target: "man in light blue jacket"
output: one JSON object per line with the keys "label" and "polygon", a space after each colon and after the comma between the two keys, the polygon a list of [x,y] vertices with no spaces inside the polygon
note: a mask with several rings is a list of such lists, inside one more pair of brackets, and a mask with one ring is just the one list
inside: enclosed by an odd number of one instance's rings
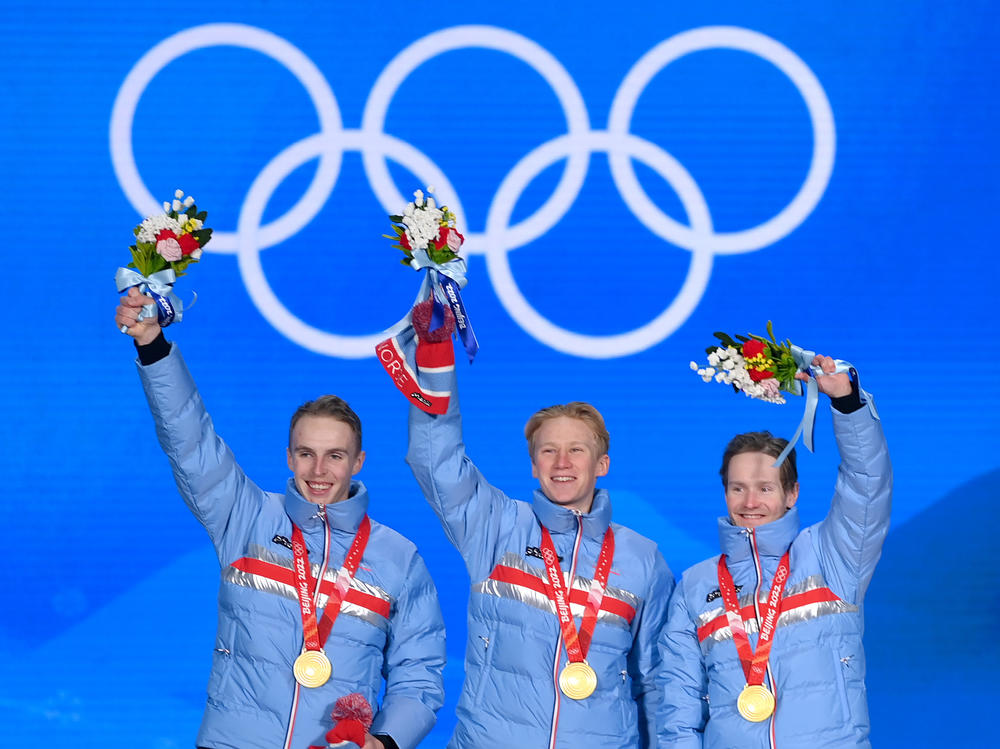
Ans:
{"label": "man in light blue jacket", "polygon": [[443,700],[444,628],[434,585],[414,545],[391,529],[367,518],[368,492],[354,477],[364,464],[360,420],[337,396],[325,396],[300,407],[291,420],[287,461],[292,474],[283,493],[267,492],[252,482],[216,433],[177,346],[167,343],[155,319],[138,321],[139,310],[150,301],[134,288],[120,301],[115,322],[134,338],[139,353],[138,368],[163,450],[169,458],[180,494],[214,543],[221,569],[217,634],[206,708],[196,745],[209,749],[304,749],[311,745],[325,746],[335,700],[351,693],[360,692],[374,708],[374,721],[364,739],[364,749],[413,749],[430,730]]}
{"label": "man in light blue jacket", "polygon": [[841,463],[831,508],[825,520],[801,531],[795,505],[799,495],[794,450],[780,467],[773,465],[787,443],[764,432],[739,435],[726,447],[721,472],[728,515],[718,520],[722,554],[686,570],[671,599],[668,622],[660,639],[663,669],[659,682],[664,693],[659,722],[659,746],[697,749],[730,747],[767,748],[870,747],[865,683],[862,603],[889,527],[892,477],[887,447],[873,404],[863,404],[856,379],[845,372],[836,373],[834,360],[819,355],[812,361],[819,391],[829,396]]}
{"label": "man in light blue jacket", "polygon": [[453,366],[436,366],[431,373],[421,368],[421,382],[438,394],[451,393],[446,413],[438,416],[410,407],[408,461],[424,493],[465,562],[471,581],[464,685],[457,709],[457,725],[449,746],[455,749],[496,749],[502,747],[623,749],[654,746],[656,713],[660,696],[654,681],[660,665],[656,645],[674,580],[654,542],[611,520],[611,498],[606,490],[596,488],[596,481],[610,471],[609,436],[601,415],[591,405],[578,402],[542,409],[529,420],[525,430],[533,475],[540,483],[531,502],[513,500],[486,480],[466,453]]}

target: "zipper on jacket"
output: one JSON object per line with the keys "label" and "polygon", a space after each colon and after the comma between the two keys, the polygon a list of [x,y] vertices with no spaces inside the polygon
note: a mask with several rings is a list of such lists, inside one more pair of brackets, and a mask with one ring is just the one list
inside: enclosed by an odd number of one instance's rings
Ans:
{"label": "zipper on jacket", "polygon": [[[760,592],[763,584],[763,568],[759,556],[754,528],[750,528],[747,532],[754,567],[756,575],[756,582],[753,601],[758,637],[760,632],[761,620],[759,605]],[[777,749],[776,742],[775,719],[773,712],[768,721],[769,726],[768,735],[770,749]],[[771,669],[770,664],[767,665],[766,674],[771,693],[777,700],[776,686]]]}
{"label": "zipper on jacket", "polygon": [[[560,624],[557,634],[555,653],[553,665],[553,678],[555,697],[549,744],[549,749],[555,749],[561,698],[561,693],[558,682],[561,653],[563,648],[562,637],[562,628]],[[582,515],[578,511],[572,510],[578,522],[576,537],[574,543],[569,575],[569,583],[567,587],[567,602],[570,606],[570,613],[572,616],[572,609],[569,603],[575,577],[579,549],[582,537],[583,523]]]}
{"label": "zipper on jacket", "polygon": [[[316,579],[315,589],[313,593],[313,610],[318,612],[318,605],[320,594],[321,584],[326,574],[329,562],[331,539],[330,528],[326,511],[326,505],[321,505],[316,515],[322,522],[324,529],[324,546],[323,561]],[[288,725],[282,749],[290,749],[293,736],[299,701],[300,685],[295,681],[292,703],[290,708]]]}

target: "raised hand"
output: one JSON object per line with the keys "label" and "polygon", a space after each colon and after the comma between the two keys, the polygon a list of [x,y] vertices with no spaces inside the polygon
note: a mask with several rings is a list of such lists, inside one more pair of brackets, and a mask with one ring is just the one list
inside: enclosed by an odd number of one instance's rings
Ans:
{"label": "raised hand", "polygon": [[[832,357],[816,354],[811,363],[813,367],[819,367],[823,374],[816,377],[818,390],[832,398],[848,396],[853,391],[849,374],[845,372],[835,373],[836,367],[835,361]],[[809,373],[800,372],[795,375],[796,379],[806,382],[811,378]]]}
{"label": "raised hand", "polygon": [[139,292],[138,287],[130,287],[126,295],[120,297],[115,316],[116,327],[135,339],[139,345],[145,345],[153,341],[159,335],[160,327],[156,316],[139,321],[138,316],[143,306],[152,302],[152,298]]}

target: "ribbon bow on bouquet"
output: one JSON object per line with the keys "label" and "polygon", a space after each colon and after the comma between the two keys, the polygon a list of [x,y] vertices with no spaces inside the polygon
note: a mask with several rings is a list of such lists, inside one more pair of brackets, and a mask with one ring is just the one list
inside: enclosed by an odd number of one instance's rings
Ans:
{"label": "ribbon bow on bouquet", "polygon": [[148,217],[132,230],[137,242],[131,246],[132,262],[117,270],[115,278],[117,290],[121,292],[136,285],[141,293],[150,295],[153,301],[142,308],[137,320],[156,318],[161,327],[166,327],[172,323],[181,321],[183,314],[183,304],[173,292],[173,285],[191,263],[199,262],[205,245],[211,239],[212,229],[203,227],[207,212],[199,212],[191,196],[185,198],[183,190],[176,190],[173,202],[163,202],[164,213]]}
{"label": "ribbon bow on bouquet", "polygon": [[[426,271],[414,305],[407,315],[388,331],[388,337],[376,346],[376,354],[397,387],[414,405],[430,413],[443,414],[447,409],[450,396],[446,383],[454,365],[454,352],[450,342],[452,332],[457,331],[470,363],[480,348],[459,290],[467,284],[465,260],[457,254],[465,237],[455,228],[456,216],[445,206],[438,208],[434,199],[417,189],[414,201],[408,204],[403,214],[390,216],[394,236],[385,235],[407,256],[401,262],[417,271]],[[439,387],[434,380],[443,380]]]}
{"label": "ribbon bow on bouquet", "polygon": [[826,373],[811,364],[817,353],[792,344],[789,339],[780,343],[774,338],[772,322],[767,323],[768,338],[754,334],[730,336],[722,331],[712,334],[722,343],[707,347],[707,367],[692,361],[689,366],[706,382],[715,381],[731,385],[735,391],[742,392],[748,397],[781,404],[786,403],[783,392],[795,395],[803,395],[802,382],[795,377],[800,372],[811,374],[805,389],[806,399],[803,416],[794,435],[777,459],[774,466],[780,466],[802,435],[804,445],[810,452],[814,452],[814,428],[818,397],[817,377],[837,373],[848,373],[858,386],[858,390],[874,418],[879,419],[872,396],[862,389],[857,371],[850,362],[836,359],[834,373]]}

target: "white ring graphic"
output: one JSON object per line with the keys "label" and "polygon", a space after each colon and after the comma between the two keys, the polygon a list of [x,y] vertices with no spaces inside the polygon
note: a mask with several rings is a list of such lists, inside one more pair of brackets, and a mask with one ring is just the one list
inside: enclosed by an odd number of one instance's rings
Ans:
{"label": "white ring graphic", "polygon": [[[567,129],[572,136],[589,132],[590,126],[585,103],[575,83],[558,60],[536,43],[516,33],[490,26],[458,26],[430,34],[418,40],[400,52],[389,64],[376,81],[366,103],[361,129],[368,135],[383,132],[387,110],[395,93],[407,77],[426,61],[446,52],[464,48],[482,48],[505,52],[526,63],[542,76],[555,93],[566,117]],[[589,152],[577,151],[570,155],[566,169],[553,194],[533,215],[513,227],[506,228],[505,242],[510,248],[523,245],[545,234],[569,210],[584,182],[589,164]],[[380,154],[366,149],[362,153],[366,175],[383,208],[392,214],[408,201],[398,191]],[[469,254],[484,252],[483,235],[467,230],[463,249]],[[452,198],[443,195],[446,201],[454,204]]]}
{"label": "white ring graphic", "polygon": [[[609,118],[609,132],[621,135],[627,134],[635,106],[642,91],[654,76],[671,62],[689,53],[716,48],[728,48],[756,54],[786,74],[796,86],[808,109],[813,129],[814,149],[807,177],[795,198],[777,216],[753,229],[715,234],[711,244],[712,251],[718,254],[737,253],[759,249],[784,237],[802,223],[818,202],[825,190],[833,169],[835,141],[832,109],[819,81],[801,59],[785,46],[760,33],[736,27],[706,27],[681,33],[659,44],[641,58],[627,75],[615,96]],[[672,219],[655,206],[642,189],[628,158],[620,151],[609,154],[612,174],[626,202],[637,216],[656,217],[645,226],[671,243],[691,250],[700,239],[695,232]]]}
{"label": "white ring graphic", "polygon": [[[712,225],[707,205],[695,181],[673,157],[658,147],[635,136],[616,137],[608,133],[595,131],[579,137],[562,136],[531,152],[508,174],[491,206],[487,221],[487,263],[491,279],[500,299],[513,318],[537,339],[559,351],[587,358],[611,358],[633,354],[661,341],[684,322],[696,306],[706,288],[712,265]],[[652,321],[631,332],[607,336],[582,335],[558,327],[542,316],[528,303],[514,281],[504,247],[490,244],[494,228],[500,237],[520,194],[535,176],[556,161],[582,149],[624,154],[627,158],[637,158],[653,169],[675,189],[692,224],[693,243],[691,264],[681,290],[670,305]]]}
{"label": "white ring graphic", "polygon": [[[150,80],[172,60],[195,49],[226,44],[260,51],[284,65],[303,84],[318,114],[321,131],[290,146],[274,157],[254,180],[241,207],[236,233],[215,231],[211,250],[237,253],[240,271],[252,300],[268,322],[294,342],[317,353],[346,358],[368,358],[384,334],[345,336],[324,331],[299,320],[276,297],[263,272],[259,251],[292,237],[319,213],[334,188],[344,151],[359,150],[369,183],[384,211],[394,214],[406,201],[391,179],[386,159],[393,159],[427,184],[436,184],[438,197],[466,217],[453,185],[439,167],[417,148],[384,132],[387,111],[400,85],[423,63],[444,52],[473,47],[503,52],[529,65],[550,85],[563,111],[568,131],[534,148],[504,177],[489,207],[483,233],[462,227],[467,253],[485,253],[490,278],[504,308],[526,332],[555,350],[591,359],[624,356],[652,347],[674,332],[694,310],[706,289],[715,255],[754,251],[781,239],[802,223],[821,199],[832,173],[835,149],[834,117],[822,86],[805,63],[788,48],[757,32],[735,27],[706,27],[681,33],[656,45],[632,67],[614,96],[606,131],[591,131],[584,100],[572,78],[554,56],[534,42],[509,30],[486,26],[458,26],[431,33],[402,50],[379,75],[366,102],[360,130],[343,130],[336,99],[319,70],[299,49],[268,31],[237,24],[208,24],[183,31],[164,40],[142,57],[126,78],[113,106],[110,132],[112,161],[125,194],[141,215],[160,211],[139,176],[132,150],[131,132],[137,103]],[[761,57],[786,75],[797,88],[810,114],[814,144],[808,175],[794,198],[778,215],[754,228],[716,234],[705,199],[690,173],[664,149],[629,132],[633,112],[646,85],[669,63],[689,53],[716,48],[736,49]],[[538,313],[519,290],[511,271],[508,252],[537,240],[560,222],[579,195],[594,152],[607,152],[613,181],[633,215],[654,234],[692,254],[689,267],[679,292],[657,317],[633,330],[613,335],[588,335],[563,329]],[[318,171],[304,194],[287,213],[265,226],[260,223],[273,191],[294,169],[318,157]],[[552,195],[532,215],[513,226],[509,225],[517,199],[536,176],[562,159],[567,165]],[[645,193],[634,174],[633,159],[648,165],[675,190],[687,215],[689,227],[667,216]]]}
{"label": "white ring graphic", "polygon": [[[385,338],[385,331],[365,336],[343,336],[327,332],[307,324],[291,313],[276,296],[268,283],[261,264],[259,250],[261,245],[257,240],[261,220],[268,201],[276,188],[292,171],[310,160],[341,149],[354,150],[371,141],[356,130],[337,134],[318,134],[308,137],[285,149],[266,166],[251,185],[239,216],[237,231],[239,268],[251,298],[267,320],[288,338],[306,349],[326,355],[347,358],[364,358],[374,355],[374,347]],[[388,136],[381,136],[380,151],[407,168],[425,182],[447,185],[447,181],[435,164],[409,144]]]}
{"label": "white ring graphic", "polygon": [[[137,104],[146,87],[165,66],[179,57],[198,49],[215,46],[234,46],[255,50],[275,59],[300,81],[315,106],[322,132],[341,131],[341,117],[335,97],[322,73],[306,55],[285,40],[268,31],[242,24],[208,24],[178,32],[150,49],[136,64],[123,82],[113,105],[110,130],[110,147],[114,171],[128,199],[140,215],[147,216],[161,212],[161,203],[152,196],[139,175],[132,146],[132,127]],[[262,228],[259,238],[262,247],[269,247],[292,236],[310,222],[328,198],[339,174],[341,154],[338,150],[325,154],[307,191],[286,214]],[[215,230],[210,244],[205,249],[210,252],[236,252],[237,238],[233,232]]]}

